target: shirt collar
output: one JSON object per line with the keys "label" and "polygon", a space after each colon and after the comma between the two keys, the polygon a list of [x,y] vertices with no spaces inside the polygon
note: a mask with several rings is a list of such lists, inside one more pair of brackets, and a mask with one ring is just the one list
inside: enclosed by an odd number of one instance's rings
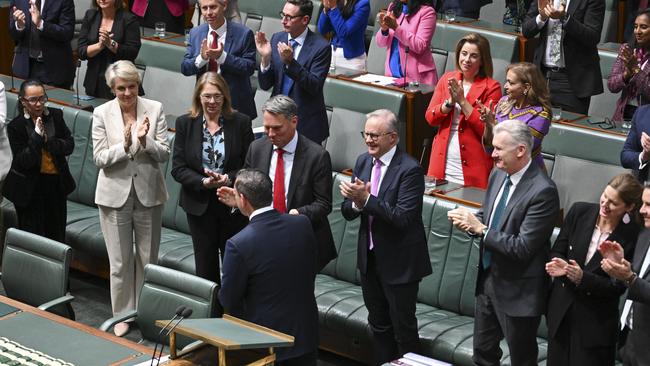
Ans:
{"label": "shirt collar", "polygon": [[[293,154],[295,153],[297,146],[298,137],[298,133],[296,130],[293,137],[290,141],[290,142],[285,145],[282,149],[284,153]],[[274,146],[274,150],[278,149],[279,147],[275,145]]]}
{"label": "shirt collar", "polygon": [[[307,27],[299,36],[294,39],[298,42],[298,43],[300,46],[304,45],[307,35],[309,28]],[[288,33],[288,42],[292,40],[291,34]]]}
{"label": "shirt collar", "polygon": [[530,166],[532,161],[532,158],[522,169],[515,173],[510,176],[510,180],[511,180],[513,186],[516,186],[523,177],[523,176]]}
{"label": "shirt collar", "polygon": [[[396,149],[397,145],[396,145],[392,147],[392,148],[379,158],[379,159],[382,163],[382,165],[387,166],[389,166],[396,152]],[[373,158],[373,163],[377,160]]]}
{"label": "shirt collar", "polygon": [[273,206],[267,206],[255,210],[251,213],[249,217],[249,221],[253,219],[256,216],[263,213],[273,210]]}
{"label": "shirt collar", "polygon": [[221,26],[216,29],[214,29],[209,25],[208,24],[209,29],[208,32],[216,31],[220,38],[226,33],[227,27],[227,19]]}

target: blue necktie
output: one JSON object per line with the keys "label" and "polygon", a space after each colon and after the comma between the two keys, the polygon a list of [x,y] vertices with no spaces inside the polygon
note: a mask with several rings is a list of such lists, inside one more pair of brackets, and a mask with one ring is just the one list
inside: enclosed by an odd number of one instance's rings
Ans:
{"label": "blue necktie", "polygon": [[[286,66],[282,66],[285,67],[285,72],[283,72],[283,74],[282,89],[281,94],[286,95],[288,96],[292,86],[293,86],[294,81],[291,77],[286,74]],[[294,52],[294,60],[295,58],[295,50],[298,44],[298,42],[294,39],[290,39],[289,42]]]}
{"label": "blue necktie", "polygon": [[[504,185],[503,191],[501,196],[494,211],[489,228],[490,230],[499,228],[501,217],[505,211],[509,193],[512,183],[509,176],[507,176]],[[491,252],[485,248],[482,259],[482,264],[484,269],[489,268],[491,261]]]}

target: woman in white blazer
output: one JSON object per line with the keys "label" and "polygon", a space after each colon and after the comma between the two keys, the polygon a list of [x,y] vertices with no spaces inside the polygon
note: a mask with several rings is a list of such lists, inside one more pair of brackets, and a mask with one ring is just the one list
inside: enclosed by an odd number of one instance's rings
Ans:
{"label": "woman in white blazer", "polygon": [[[170,155],[170,147],[167,138],[167,127],[161,103],[137,96],[141,81],[138,71],[130,61],[121,60],[109,65],[106,71],[106,81],[116,98],[94,109],[92,131],[94,163],[100,168],[94,202],[99,206],[100,223],[109,256],[111,299],[113,315],[118,316],[135,309],[140,289],[143,283],[143,271],[145,264],[157,262],[161,231],[163,206],[168,196],[160,164],[166,162]],[[114,326],[114,333],[121,337],[129,331],[129,323],[123,322]]]}

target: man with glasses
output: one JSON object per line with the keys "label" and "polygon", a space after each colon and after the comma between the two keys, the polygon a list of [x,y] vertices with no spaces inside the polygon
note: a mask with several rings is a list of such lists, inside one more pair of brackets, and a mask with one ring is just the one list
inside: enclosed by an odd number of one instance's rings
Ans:
{"label": "man with glasses", "polygon": [[369,150],[357,159],[351,182],[342,182],[340,186],[341,194],[346,198],[342,204],[342,213],[346,220],[353,220],[360,216],[361,220],[358,240],[357,265],[361,273],[361,282],[364,301],[368,311],[368,322],[372,331],[375,351],[375,365],[381,365],[409,352],[418,352],[419,335],[415,312],[419,281],[425,276],[432,273],[421,214],[424,190],[424,179],[423,172],[417,161],[398,147],[397,118],[390,110],[378,110],[369,114],[362,135]]}
{"label": "man with glasses", "polygon": [[190,40],[181,67],[181,71],[185,76],[197,75],[197,78],[207,71],[219,72],[227,82],[231,95],[233,108],[247,115],[252,119],[257,117],[253,91],[250,81],[250,76],[254,73],[256,60],[256,53],[253,32],[242,24],[226,19],[226,10],[230,0],[200,0],[199,4],[205,23],[193,28],[190,33]]}
{"label": "man with glasses", "polygon": [[284,31],[273,34],[270,43],[263,32],[257,32],[255,39],[257,50],[261,57],[260,71],[258,78],[260,87],[265,90],[273,87],[272,95],[283,94],[292,98],[298,104],[298,132],[316,143],[322,143],[329,135],[329,129],[323,94],[323,87],[329,69],[331,58],[331,49],[329,44],[325,39],[309,30],[308,26],[314,6],[310,0],[287,0],[280,15]]}

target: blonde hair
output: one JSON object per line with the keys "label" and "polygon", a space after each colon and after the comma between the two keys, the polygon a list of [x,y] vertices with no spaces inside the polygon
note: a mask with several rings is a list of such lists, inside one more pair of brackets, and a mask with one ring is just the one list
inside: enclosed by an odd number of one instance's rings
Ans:
{"label": "blonde hair", "polygon": [[[506,73],[512,71],[520,82],[531,85],[525,97],[528,104],[535,106],[540,106],[547,112],[551,111],[550,93],[543,75],[537,66],[529,62],[519,62],[507,66]],[[505,97],[496,107],[496,115],[504,115],[509,114],[517,101]]]}
{"label": "blonde hair", "polygon": [[191,117],[195,118],[200,115],[203,111],[201,100],[201,94],[205,86],[208,84],[214,85],[218,88],[224,99],[221,112],[223,116],[227,118],[231,116],[235,110],[232,107],[232,101],[228,85],[224,78],[219,74],[215,72],[206,72],[197,80],[192,99],[192,105],[189,111]]}
{"label": "blonde hair", "polygon": [[119,60],[109,65],[106,70],[105,75],[106,83],[109,88],[113,89],[115,79],[119,78],[123,80],[131,82],[136,82],[139,86],[141,83],[141,77],[138,70],[135,66],[131,61],[123,60]]}

